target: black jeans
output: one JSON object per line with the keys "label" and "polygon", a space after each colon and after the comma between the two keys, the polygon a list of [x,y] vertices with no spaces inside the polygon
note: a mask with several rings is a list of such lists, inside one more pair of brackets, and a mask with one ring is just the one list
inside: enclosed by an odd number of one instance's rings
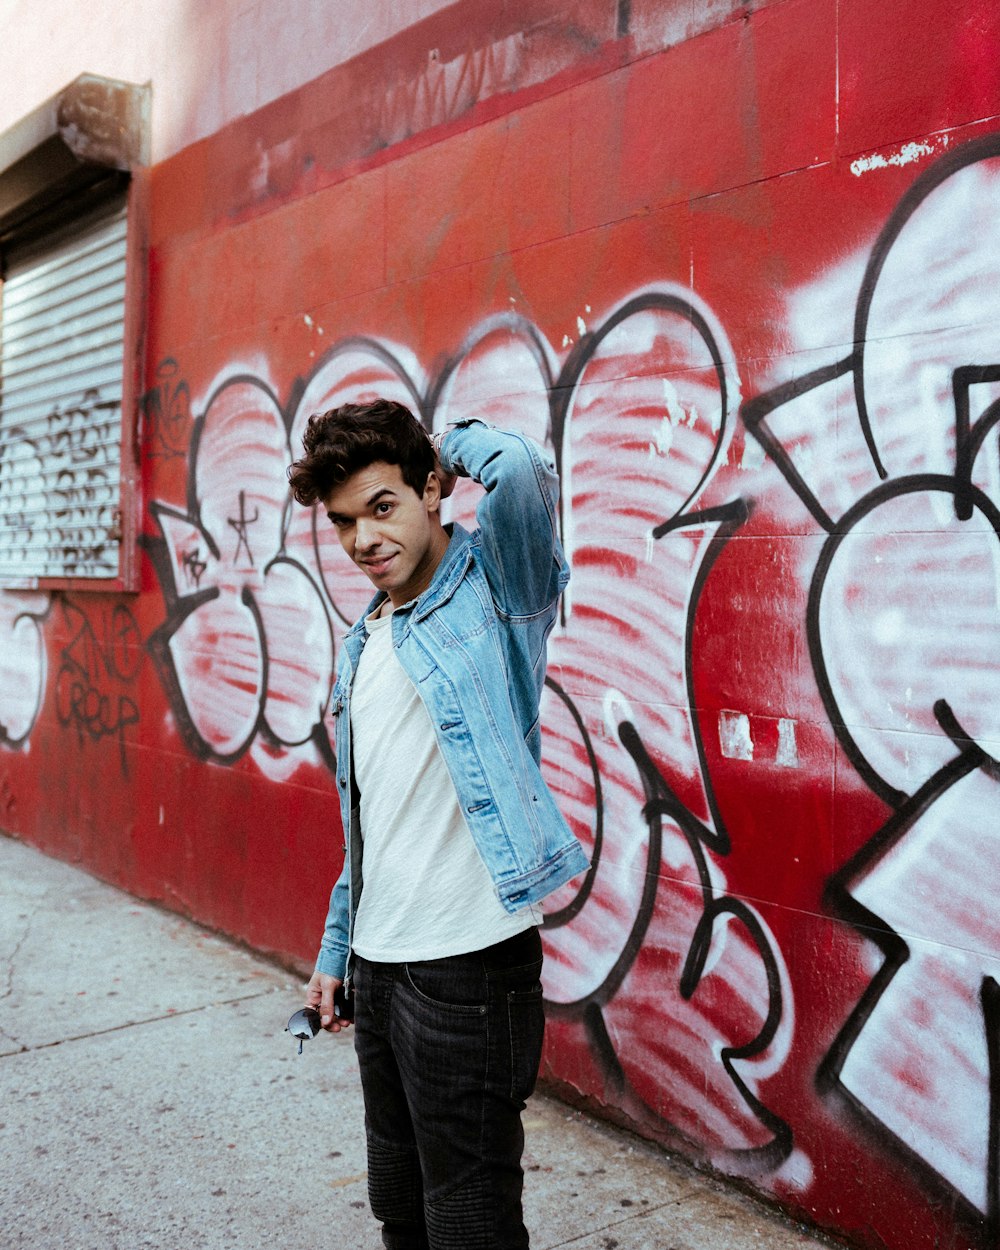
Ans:
{"label": "black jeans", "polygon": [[373,1214],[383,1223],[382,1240],[388,1250],[524,1250],[529,1244],[521,1209],[523,1132],[520,1115],[537,1077],[544,1027],[541,984],[542,946],[537,930],[533,928],[479,952],[408,964],[375,963],[357,958],[355,973],[356,1012],[355,1041],[365,1099],[369,1198]]}

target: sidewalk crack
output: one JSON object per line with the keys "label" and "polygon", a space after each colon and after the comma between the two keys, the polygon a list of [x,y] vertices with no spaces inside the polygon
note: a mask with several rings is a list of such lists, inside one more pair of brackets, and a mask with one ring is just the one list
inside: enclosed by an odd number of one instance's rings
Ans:
{"label": "sidewalk crack", "polygon": [[[33,920],[29,914],[25,919],[24,929],[17,941],[11,954],[7,968],[4,987],[0,995],[0,1002],[13,996],[17,962],[21,951],[30,934]],[[0,1035],[15,1045],[19,1045],[19,1039],[0,1025]]]}
{"label": "sidewalk crack", "polygon": [[596,1235],[618,1228],[637,1219],[641,1220],[657,1212],[673,1206],[681,1207],[690,1195],[684,1195],[655,1205],[651,1204],[638,1211],[634,1211],[610,1222],[600,1227],[593,1227],[580,1234],[558,1242],[549,1243],[543,1250],[556,1250],[588,1240]]}
{"label": "sidewalk crack", "polygon": [[[128,1021],[123,1023],[33,1045],[21,1044],[16,1054],[32,1053],[80,1041],[124,1031],[129,1029],[180,1018],[215,1008],[227,1006],[260,998],[276,993],[273,988],[257,992],[220,1000],[141,1019]],[[11,1055],[0,1056],[0,1062]],[[16,1043],[18,1039],[12,1037],[11,1040]]]}

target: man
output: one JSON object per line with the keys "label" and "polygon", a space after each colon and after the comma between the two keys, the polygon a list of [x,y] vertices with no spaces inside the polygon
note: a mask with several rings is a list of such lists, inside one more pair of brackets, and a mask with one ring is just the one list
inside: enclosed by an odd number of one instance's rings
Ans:
{"label": "man", "polygon": [[[337,783],[346,838],[344,871],[334,887],[317,965],[306,992],[330,1032],[345,1027],[333,1011],[334,991],[354,985],[356,1046],[364,1092],[371,1206],[391,1250],[518,1250],[529,1245],[521,1210],[524,1102],[534,1087],[542,1046],[540,900],[589,865],[540,775],[539,701],[544,681],[547,639],[569,574],[556,532],[557,478],[537,447],[522,435],[463,420],[432,441],[405,406],[381,399],[312,416],[303,439],[305,455],[288,469],[292,493],[301,504],[320,502],[345,551],[377,588],[368,609],[343,640],[332,698],[336,727]],[[442,525],[441,506],[460,474],[484,486],[475,533]]]}

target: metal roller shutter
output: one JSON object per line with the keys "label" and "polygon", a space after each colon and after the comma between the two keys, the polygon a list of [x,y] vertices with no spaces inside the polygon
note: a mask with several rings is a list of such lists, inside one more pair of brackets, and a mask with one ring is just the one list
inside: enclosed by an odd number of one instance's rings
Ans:
{"label": "metal roller shutter", "polygon": [[119,199],[96,215],[75,221],[7,254],[0,315],[0,580],[27,585],[39,578],[115,579],[119,572],[124,311],[126,255],[126,216],[124,202]]}

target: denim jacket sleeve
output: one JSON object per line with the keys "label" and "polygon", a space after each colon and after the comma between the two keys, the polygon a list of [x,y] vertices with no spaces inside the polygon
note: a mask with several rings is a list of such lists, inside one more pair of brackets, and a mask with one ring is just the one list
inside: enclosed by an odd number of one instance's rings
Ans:
{"label": "denim jacket sleeve", "polygon": [[332,891],[329,909],[316,965],[316,970],[334,977],[341,981],[345,980],[349,949],[348,939],[349,887],[348,881],[349,861],[345,855],[344,867]]}
{"label": "denim jacket sleeve", "polygon": [[486,491],[476,510],[484,567],[497,607],[509,617],[530,617],[550,608],[569,581],[569,573],[558,534],[559,483],[554,467],[536,443],[520,433],[498,429],[470,418],[451,427],[441,441],[439,457],[442,468],[478,482]]}

